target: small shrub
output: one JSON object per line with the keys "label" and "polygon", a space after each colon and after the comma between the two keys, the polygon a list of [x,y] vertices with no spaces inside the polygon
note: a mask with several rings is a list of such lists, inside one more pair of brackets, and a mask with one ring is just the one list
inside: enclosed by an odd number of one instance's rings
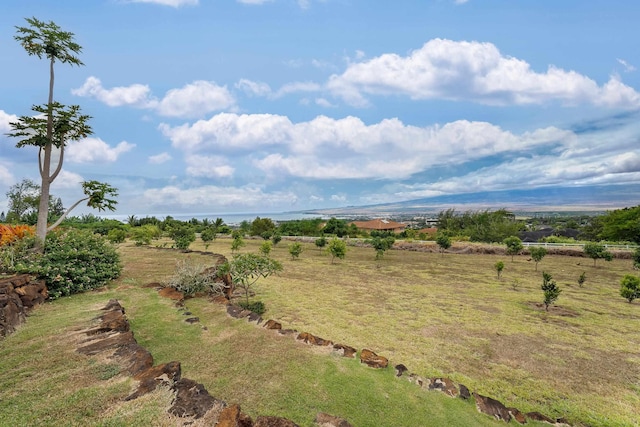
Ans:
{"label": "small shrub", "polygon": [[266,312],[266,308],[263,302],[261,301],[256,301],[250,302],[242,301],[238,303],[238,305],[246,310],[248,310],[260,315],[264,314]]}
{"label": "small shrub", "polygon": [[541,289],[543,289],[545,310],[548,311],[548,307],[557,300],[561,291],[557,286],[556,282],[552,278],[551,274],[543,272],[543,283]]}
{"label": "small shrub", "polygon": [[246,245],[245,241],[244,240],[241,235],[237,235],[237,236],[233,238],[231,245],[232,254],[233,253],[237,252],[240,248]]}
{"label": "small shrub", "polygon": [[586,281],[586,273],[583,271],[579,277],[578,280],[578,284],[581,289]]}
{"label": "small shrub", "polygon": [[126,238],[126,234],[127,234],[125,230],[116,228],[112,228],[107,234],[107,238],[110,242],[115,244],[124,242]]}
{"label": "small shrub", "polygon": [[299,242],[294,242],[288,246],[288,250],[292,260],[294,260],[298,258],[302,252],[303,250],[302,244]]}
{"label": "small shrub", "polygon": [[321,236],[321,237],[315,240],[315,246],[321,249],[326,246],[327,242],[327,239],[323,236]]}
{"label": "small shrub", "polygon": [[332,257],[331,263],[334,263],[335,258],[344,259],[346,255],[347,249],[346,242],[336,237],[334,237],[328,244],[327,251]]}
{"label": "small shrub", "polygon": [[137,246],[146,245],[150,245],[151,241],[160,237],[161,233],[160,229],[157,225],[149,224],[145,224],[145,225],[131,229],[131,237]]}
{"label": "small shrub", "polygon": [[606,248],[603,244],[594,242],[587,242],[584,246],[584,252],[586,255],[594,260],[594,267],[595,267],[598,259],[604,259],[607,261],[612,261],[613,256]]}
{"label": "small shrub", "polygon": [[260,278],[265,278],[282,270],[282,263],[267,257],[251,253],[246,253],[234,256],[233,260],[227,262],[219,267],[220,273],[225,274],[227,273],[231,275],[234,285],[244,290],[247,304],[249,304],[249,296],[250,290]]}
{"label": "small shrub", "polygon": [[210,226],[205,228],[204,228],[200,234],[201,240],[204,242],[205,246],[205,250],[207,250],[209,246],[211,241],[215,240],[216,235],[216,231],[214,227]]}
{"label": "small shrub", "polygon": [[540,261],[546,256],[547,252],[546,248],[540,246],[538,247],[531,247],[530,249],[530,253],[531,257],[535,263],[535,269],[537,272],[537,266]]}
{"label": "small shrub", "polygon": [[273,234],[273,231],[265,231],[259,235],[265,240],[270,240]]}
{"label": "small shrub", "polygon": [[48,288],[49,296],[53,299],[101,287],[120,275],[121,267],[118,254],[113,246],[103,237],[88,231],[71,229],[64,231],[56,231],[48,233],[43,255],[30,254],[28,258],[16,262],[16,268],[18,272],[32,273],[45,280]]}
{"label": "small shrub", "polygon": [[440,250],[441,255],[444,255],[444,252],[451,247],[452,243],[450,238],[448,235],[444,234],[438,234],[436,238],[436,242],[439,247],[439,252]]}
{"label": "small shrub", "polygon": [[640,247],[637,247],[633,255],[633,265],[634,269],[640,269]]}
{"label": "small shrub", "polygon": [[516,278],[511,282],[511,286],[514,291],[517,290],[520,285],[520,280]]}
{"label": "small shrub", "polygon": [[505,265],[503,261],[499,261],[494,264],[494,269],[496,270],[498,279],[502,278],[501,277],[502,272],[504,269]]}
{"label": "small shrub", "polygon": [[511,236],[506,238],[503,242],[506,246],[506,253],[511,256],[511,260],[513,263],[514,256],[519,254],[523,249],[523,245],[521,239],[516,236]]}
{"label": "small shrub", "polygon": [[261,254],[265,256],[269,256],[273,246],[272,242],[267,239],[267,240],[261,243],[259,250]]}
{"label": "small shrub", "polygon": [[635,276],[627,274],[621,281],[621,285],[620,294],[623,298],[627,299],[629,303],[632,303],[634,299],[640,298],[640,277]]}
{"label": "small shrub", "polygon": [[194,263],[189,259],[178,261],[173,275],[169,280],[167,285],[181,292],[186,296],[192,296],[200,292],[205,292],[209,294],[217,294],[222,292],[223,284],[217,280],[216,275],[209,274],[205,274],[205,268],[203,265]]}
{"label": "small shrub", "polygon": [[13,243],[0,246],[0,273],[16,273],[20,267],[24,268],[25,264],[30,263],[29,259],[38,256],[32,250],[35,243],[35,237],[30,236],[28,237],[24,237],[18,240],[14,240]]}
{"label": "small shrub", "polygon": [[278,244],[282,239],[282,236],[278,233],[276,232],[275,231],[271,237],[271,240],[274,246]]}
{"label": "small shrub", "polygon": [[175,243],[175,247],[181,250],[188,250],[190,244],[194,242],[196,238],[195,231],[191,226],[187,225],[182,225],[174,228],[170,231],[170,236]]}

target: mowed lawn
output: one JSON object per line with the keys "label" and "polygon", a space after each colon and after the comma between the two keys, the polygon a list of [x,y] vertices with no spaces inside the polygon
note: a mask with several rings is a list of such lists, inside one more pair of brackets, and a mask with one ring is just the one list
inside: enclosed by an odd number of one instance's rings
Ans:
{"label": "mowed lawn", "polygon": [[[264,316],[281,322],[284,328],[293,328],[361,349],[366,347],[422,376],[448,376],[476,391],[515,407],[594,426],[637,426],[640,401],[640,303],[629,304],[619,296],[619,282],[624,274],[634,273],[629,260],[599,261],[595,269],[591,259],[549,255],[536,267],[526,256],[511,257],[492,255],[418,252],[390,250],[377,262],[373,248],[349,247],[346,258],[335,262],[311,243],[305,245],[299,260],[290,260],[285,239],[273,249],[271,256],[283,262],[283,273],[258,281],[256,298],[264,301],[268,310]],[[85,327],[109,298],[118,298],[124,305],[137,341],[151,351],[157,364],[179,359],[184,376],[203,383],[213,396],[240,405],[248,414],[286,416],[303,426],[311,426],[316,412],[323,411],[347,418],[355,426],[456,426],[501,425],[477,411],[472,403],[426,391],[393,376],[392,369],[377,371],[239,320],[229,318],[222,307],[203,298],[187,299],[186,308],[201,319],[201,324],[188,325],[182,312],[143,284],[167,279],[179,258],[209,266],[210,259],[207,255],[137,247],[127,242],[119,247],[125,266],[122,277],[103,290],[65,298],[37,309],[17,333],[0,342],[0,425],[18,419],[27,420],[23,425],[176,425],[164,416],[170,397],[161,391],[135,402],[122,402],[134,384],[108,362],[76,354],[77,331]],[[542,308],[541,271],[550,272],[564,292],[548,313]],[[207,250],[231,257],[231,240],[219,238]],[[249,240],[241,252],[257,252],[262,240]],[[507,265],[499,281],[492,266],[500,259]],[[582,289],[576,282],[583,270],[588,278]],[[199,241],[191,249],[205,249]]]}

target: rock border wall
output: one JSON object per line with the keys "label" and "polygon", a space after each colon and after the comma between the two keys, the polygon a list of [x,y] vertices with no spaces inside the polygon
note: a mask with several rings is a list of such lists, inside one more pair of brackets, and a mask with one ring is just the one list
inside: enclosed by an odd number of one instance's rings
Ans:
{"label": "rock border wall", "polygon": [[25,321],[28,313],[34,307],[44,302],[48,297],[48,292],[44,280],[37,280],[32,276],[28,274],[23,274],[15,276],[0,278],[0,338],[4,337],[15,331],[17,327]]}

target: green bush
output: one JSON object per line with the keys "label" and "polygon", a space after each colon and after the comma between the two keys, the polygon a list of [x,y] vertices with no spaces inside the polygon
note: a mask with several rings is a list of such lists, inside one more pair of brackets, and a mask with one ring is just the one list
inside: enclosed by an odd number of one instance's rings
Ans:
{"label": "green bush", "polygon": [[303,248],[300,242],[293,242],[295,243],[291,243],[288,247],[289,254],[291,255],[291,259],[293,260],[299,257],[303,250]]}
{"label": "green bush", "polygon": [[187,225],[183,225],[172,228],[170,232],[170,236],[175,243],[175,247],[182,250],[187,250],[191,244],[196,240],[196,236],[195,231],[191,226]]}
{"label": "green bush", "polygon": [[127,232],[123,229],[113,228],[107,233],[107,239],[112,243],[121,243],[125,241]]}
{"label": "green bush", "polygon": [[98,288],[105,285],[111,280],[117,278],[121,272],[119,256],[114,247],[103,237],[88,231],[71,229],[51,232],[47,236],[43,255],[30,254],[15,264],[17,272],[32,273],[45,280],[50,298],[55,299],[60,297]]}
{"label": "green bush", "polygon": [[37,254],[32,252],[35,242],[35,238],[31,236],[27,236],[13,242],[9,245],[0,246],[0,273],[6,273],[13,274],[30,262],[29,259],[37,256]]}
{"label": "green bush", "polygon": [[269,256],[273,246],[272,242],[268,240],[264,240],[261,244],[259,248],[260,253],[265,256]]}
{"label": "green bush", "polygon": [[173,276],[168,281],[168,286],[172,287],[181,292],[186,296],[192,296],[199,292],[205,292],[209,294],[217,294],[222,293],[223,283],[217,280],[217,274],[205,274],[205,266],[193,263],[191,260],[188,259],[177,262]]}
{"label": "green bush", "polygon": [[640,277],[627,274],[621,281],[621,285],[620,294],[623,298],[627,299],[629,303],[632,303],[634,299],[640,298]]}
{"label": "green bush", "polygon": [[238,305],[246,310],[248,310],[260,315],[264,314],[266,312],[266,308],[263,302],[261,301],[256,301],[250,302],[242,301],[238,303]]}
{"label": "green bush", "polygon": [[494,264],[494,269],[496,270],[498,279],[500,279],[503,269],[504,271],[505,265],[503,261],[499,261]]}
{"label": "green bush", "polygon": [[556,281],[552,280],[552,275],[543,271],[543,283],[541,287],[544,296],[544,300],[545,310],[548,311],[548,307],[556,301],[561,293],[561,289],[557,287]]}
{"label": "green bush", "polygon": [[156,239],[160,237],[161,233],[160,228],[156,225],[150,224],[146,224],[139,227],[135,227],[131,229],[131,237],[134,241],[137,246],[145,245],[149,245],[152,239]]}

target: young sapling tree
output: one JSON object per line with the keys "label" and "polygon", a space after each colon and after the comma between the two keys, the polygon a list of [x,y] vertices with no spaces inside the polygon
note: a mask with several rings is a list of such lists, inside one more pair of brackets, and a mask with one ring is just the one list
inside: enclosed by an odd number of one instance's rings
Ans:
{"label": "young sapling tree", "polygon": [[561,291],[554,280],[552,280],[552,275],[543,271],[543,283],[541,289],[543,290],[545,310],[548,311],[548,307],[555,302],[558,298]]}
{"label": "young sapling tree", "polygon": [[547,252],[546,248],[542,247],[543,246],[539,246],[537,247],[531,247],[530,249],[530,253],[531,257],[535,263],[535,271],[537,271],[537,266],[540,261],[546,256]]}

